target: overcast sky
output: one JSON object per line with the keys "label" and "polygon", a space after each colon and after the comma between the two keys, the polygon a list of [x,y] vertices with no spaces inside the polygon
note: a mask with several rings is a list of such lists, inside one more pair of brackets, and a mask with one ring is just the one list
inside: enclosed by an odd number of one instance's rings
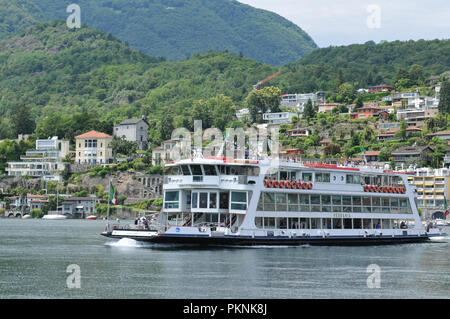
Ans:
{"label": "overcast sky", "polygon": [[295,23],[309,34],[320,48],[332,45],[346,45],[356,43],[362,43],[372,40],[376,42],[383,40],[393,41],[398,40],[423,39],[427,40],[438,39],[450,39],[450,0],[320,0],[237,0],[254,7],[272,11]]}

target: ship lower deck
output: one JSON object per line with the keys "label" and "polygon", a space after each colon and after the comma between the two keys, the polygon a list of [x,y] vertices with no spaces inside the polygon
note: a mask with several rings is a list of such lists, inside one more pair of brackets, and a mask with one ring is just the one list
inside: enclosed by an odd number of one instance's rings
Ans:
{"label": "ship lower deck", "polygon": [[[326,236],[328,237],[318,236],[291,237],[285,236],[253,236],[231,235],[218,236],[200,235],[191,235],[159,234],[154,233],[150,234],[136,234],[136,232],[128,234],[122,233],[119,235],[115,235],[111,232],[103,232],[102,235],[111,238],[120,239],[127,238],[150,243],[159,244],[177,244],[190,245],[213,246],[297,246],[305,245],[318,246],[354,246],[385,245],[402,244],[426,242],[430,241],[430,238],[439,236],[432,234],[415,235],[381,236],[372,235],[366,236]],[[440,236],[446,236],[441,234]]]}

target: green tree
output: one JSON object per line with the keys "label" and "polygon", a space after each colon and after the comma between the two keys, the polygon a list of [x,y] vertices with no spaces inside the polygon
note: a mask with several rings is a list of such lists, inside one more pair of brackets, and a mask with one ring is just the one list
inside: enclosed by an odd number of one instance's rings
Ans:
{"label": "green tree", "polygon": [[303,117],[307,119],[307,120],[309,124],[310,119],[314,118],[316,115],[316,113],[312,103],[311,99],[308,99],[308,100],[304,107],[303,112]]}
{"label": "green tree", "polygon": [[236,109],[234,104],[231,98],[222,94],[220,94],[213,98],[210,98],[207,102],[208,107],[211,111],[212,119],[212,126],[219,129],[223,131],[226,129],[227,124],[231,122],[236,119]]}
{"label": "green tree", "polygon": [[30,134],[34,132],[35,126],[35,122],[29,108],[24,104],[18,104],[12,111],[12,115],[11,119],[15,135],[16,136],[20,134]]}
{"label": "green tree", "polygon": [[348,104],[352,102],[354,100],[355,96],[355,89],[353,85],[349,83],[343,83],[338,87],[336,101]]}
{"label": "green tree", "polygon": [[262,123],[262,114],[268,112],[280,112],[281,93],[281,89],[277,87],[269,86],[271,87],[266,87],[260,90],[252,90],[246,98],[245,103],[249,109],[250,113],[251,120],[254,122]]}
{"label": "green tree", "polygon": [[440,112],[444,114],[449,114],[450,112],[450,81],[443,81],[441,85],[440,95],[440,99],[438,107]]}
{"label": "green tree", "polygon": [[399,131],[395,133],[395,137],[397,137],[404,141],[407,139],[407,132],[406,130],[408,126],[407,121],[406,123],[405,119],[401,119],[400,123],[400,127]]}

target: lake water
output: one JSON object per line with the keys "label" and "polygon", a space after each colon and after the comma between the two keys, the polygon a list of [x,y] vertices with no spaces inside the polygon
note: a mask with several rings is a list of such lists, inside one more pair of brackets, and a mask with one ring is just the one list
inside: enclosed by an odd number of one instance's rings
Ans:
{"label": "lake water", "polygon": [[[204,298],[261,298],[265,299],[284,298],[448,298],[450,283],[450,238],[446,238],[440,243],[409,244],[390,246],[358,247],[285,247],[205,248],[170,246],[156,246],[128,240],[114,241],[99,235],[105,226],[105,221],[72,220],[0,219],[0,298]],[[80,273],[79,288],[69,288],[67,278],[74,275],[66,270],[69,265],[78,265]],[[371,263],[379,266],[379,288],[368,288],[367,280],[373,273],[366,270]]]}

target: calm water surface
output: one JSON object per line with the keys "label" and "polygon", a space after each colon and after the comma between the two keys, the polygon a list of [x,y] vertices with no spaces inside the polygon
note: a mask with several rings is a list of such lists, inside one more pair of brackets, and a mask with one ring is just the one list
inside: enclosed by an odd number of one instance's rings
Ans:
{"label": "calm water surface", "polygon": [[[62,220],[0,219],[0,298],[262,298],[266,299],[277,298],[449,298],[450,276],[450,238],[446,238],[440,243],[411,244],[391,246],[359,247],[277,247],[219,248],[213,249],[171,246],[155,246],[128,240],[114,241],[99,235],[104,227],[105,221],[79,220]],[[367,288],[367,267],[371,264],[377,264],[381,269],[381,289],[371,289]],[[68,289],[67,284],[67,266],[77,263],[81,272],[81,289]]]}

